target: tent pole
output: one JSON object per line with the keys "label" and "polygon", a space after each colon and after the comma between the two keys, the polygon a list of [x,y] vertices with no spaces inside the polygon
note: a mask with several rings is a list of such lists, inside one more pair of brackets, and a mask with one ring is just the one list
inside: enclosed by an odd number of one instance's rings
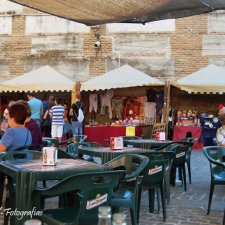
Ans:
{"label": "tent pole", "polygon": [[163,122],[166,123],[166,136],[168,139],[168,125],[169,115],[170,99],[170,88],[171,90],[170,82],[168,80],[165,82],[164,91],[164,112],[163,116],[164,114]]}

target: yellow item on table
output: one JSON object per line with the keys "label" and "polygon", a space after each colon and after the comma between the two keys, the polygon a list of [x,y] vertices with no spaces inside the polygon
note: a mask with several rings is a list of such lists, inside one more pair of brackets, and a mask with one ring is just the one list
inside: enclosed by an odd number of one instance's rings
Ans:
{"label": "yellow item on table", "polygon": [[135,136],[135,126],[126,126],[126,136]]}

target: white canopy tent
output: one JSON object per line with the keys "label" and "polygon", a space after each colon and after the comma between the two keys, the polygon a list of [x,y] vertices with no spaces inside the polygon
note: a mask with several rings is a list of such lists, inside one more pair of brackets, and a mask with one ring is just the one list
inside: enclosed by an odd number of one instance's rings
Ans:
{"label": "white canopy tent", "polygon": [[132,87],[141,86],[145,86],[149,85],[154,86],[164,85],[164,83],[163,82],[156,79],[128,65],[124,65],[116,69],[94,78],[82,83],[81,86],[81,91],[89,91],[100,90],[120,88]]}
{"label": "white canopy tent", "polygon": [[14,78],[0,83],[0,92],[28,92],[55,91],[70,91],[74,88],[75,82],[66,77],[52,68],[50,66],[46,65],[23,75]]}
{"label": "white canopy tent", "polygon": [[215,65],[211,64],[193,73],[188,76],[182,78],[173,83],[173,85],[179,88],[188,92],[189,93],[202,93],[200,94],[207,93],[207,94],[214,93],[219,93],[221,94],[225,92],[225,69]]}

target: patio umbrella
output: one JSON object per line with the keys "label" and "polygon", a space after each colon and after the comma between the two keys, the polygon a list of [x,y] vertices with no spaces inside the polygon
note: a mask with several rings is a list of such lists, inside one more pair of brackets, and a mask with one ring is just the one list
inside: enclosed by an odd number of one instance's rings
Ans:
{"label": "patio umbrella", "polygon": [[119,22],[138,23],[144,23],[152,21],[167,19],[171,19],[195,15],[215,11],[213,10],[225,9],[225,0],[81,0],[40,0],[11,0],[11,1],[31,8],[67,19],[89,25],[94,25]]}

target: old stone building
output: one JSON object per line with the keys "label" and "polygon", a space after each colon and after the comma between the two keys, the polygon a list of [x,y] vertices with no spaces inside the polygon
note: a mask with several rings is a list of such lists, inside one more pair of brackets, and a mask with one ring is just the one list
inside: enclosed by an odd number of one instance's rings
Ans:
{"label": "old stone building", "polygon": [[[6,0],[0,0],[0,76],[1,80],[9,79],[45,65],[49,65],[73,80],[77,80],[84,81],[125,64],[129,64],[139,70],[159,79],[163,80],[167,79],[172,80],[185,76],[211,63],[225,67],[225,14],[223,11],[173,20],[160,21],[149,23],[145,25],[137,24],[110,24],[90,27],[46,14],[12,3]],[[94,44],[99,37],[101,44],[100,48],[95,48]]]}
{"label": "old stone building", "polygon": [[[112,24],[90,27],[38,12],[10,2],[6,0],[1,0],[0,5],[0,75],[1,79],[8,79],[44,65],[48,64],[59,71],[72,79],[86,80],[94,76],[96,76],[126,63],[152,76],[162,79],[168,78],[172,79],[185,76],[211,63],[221,66],[225,66],[225,16],[224,12],[220,12],[189,17],[180,19],[155,22],[144,25],[138,24]],[[94,48],[95,39],[98,34],[102,45],[99,49]]]}

